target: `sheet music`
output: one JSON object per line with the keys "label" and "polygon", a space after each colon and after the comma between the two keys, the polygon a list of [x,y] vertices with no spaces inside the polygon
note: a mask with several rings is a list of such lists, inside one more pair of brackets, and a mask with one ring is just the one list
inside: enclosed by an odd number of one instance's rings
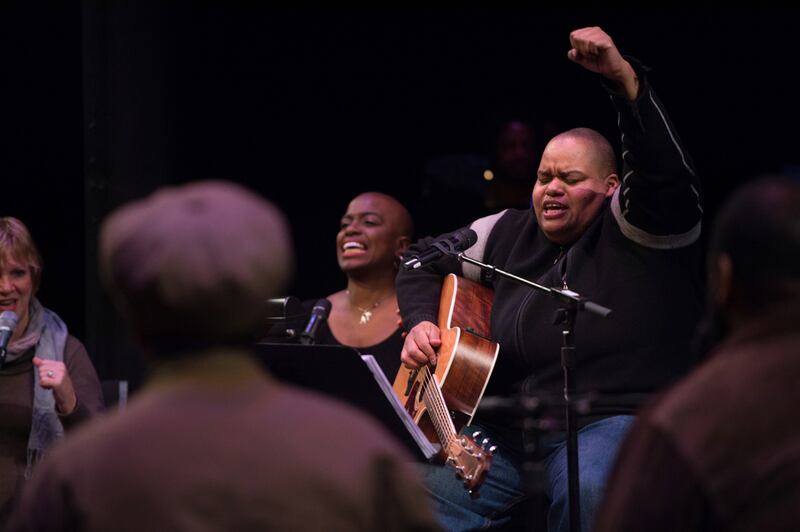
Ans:
{"label": "sheet music", "polygon": [[425,457],[429,460],[435,456],[442,447],[438,444],[431,443],[413,420],[400,402],[395,394],[392,386],[381,369],[375,358],[371,355],[360,355],[373,375],[387,399],[398,416],[403,422],[409,433],[414,439]]}

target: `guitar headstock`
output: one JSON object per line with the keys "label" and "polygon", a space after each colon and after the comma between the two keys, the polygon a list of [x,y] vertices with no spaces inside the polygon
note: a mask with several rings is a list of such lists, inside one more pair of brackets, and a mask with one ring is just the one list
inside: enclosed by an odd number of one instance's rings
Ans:
{"label": "guitar headstock", "polygon": [[459,435],[451,441],[447,451],[447,462],[455,467],[457,479],[462,480],[465,488],[472,494],[482,483],[488,473],[496,446],[490,445],[488,439],[483,439],[480,446],[475,439],[480,439],[481,433],[476,431],[472,437],[465,435]]}

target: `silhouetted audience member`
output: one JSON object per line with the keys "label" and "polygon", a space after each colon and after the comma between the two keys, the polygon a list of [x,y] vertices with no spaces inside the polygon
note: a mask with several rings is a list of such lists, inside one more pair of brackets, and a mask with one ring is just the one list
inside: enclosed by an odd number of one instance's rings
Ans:
{"label": "silhouetted audience member", "polygon": [[69,333],[66,325],[57,314],[43,306],[36,296],[42,277],[42,260],[27,226],[14,217],[0,218],[0,312],[10,311],[16,314],[18,320],[7,348],[7,355],[0,369],[0,495],[0,529],[4,525],[24,484],[49,448],[64,436],[65,430],[70,431],[102,408],[103,402],[101,387],[95,370],[83,344]]}
{"label": "silhouetted audience member", "polygon": [[289,231],[281,213],[268,202],[232,183],[205,182],[161,190],[116,211],[103,223],[100,241],[103,278],[152,364],[151,380],[125,410],[89,425],[46,457],[24,494],[10,530],[160,531],[233,530],[430,530],[436,528],[416,479],[406,470],[406,453],[375,423],[344,405],[276,382],[261,370],[248,345],[262,320],[267,299],[282,290],[294,264]]}
{"label": "silhouetted audience member", "polygon": [[709,250],[709,320],[721,340],[703,365],[659,398],[641,414],[622,447],[597,524],[597,531],[790,531],[800,530],[800,428],[797,411],[800,399],[800,184],[783,178],[761,178],[739,189],[720,211],[715,224]]}

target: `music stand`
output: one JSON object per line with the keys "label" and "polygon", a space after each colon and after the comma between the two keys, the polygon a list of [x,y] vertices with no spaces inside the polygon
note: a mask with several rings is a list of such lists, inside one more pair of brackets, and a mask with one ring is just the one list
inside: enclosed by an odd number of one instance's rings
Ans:
{"label": "music stand", "polygon": [[360,354],[356,349],[335,345],[312,345],[269,343],[262,342],[254,345],[259,358],[272,375],[283,381],[315,390],[343,401],[365,412],[379,422],[400,441],[418,458],[429,460],[439,452],[440,446],[429,441],[403,407],[395,395],[391,385],[372,356]]}

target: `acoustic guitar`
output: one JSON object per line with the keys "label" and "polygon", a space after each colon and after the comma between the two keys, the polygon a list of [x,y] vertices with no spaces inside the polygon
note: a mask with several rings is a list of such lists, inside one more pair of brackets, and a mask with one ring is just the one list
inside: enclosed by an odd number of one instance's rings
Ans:
{"label": "acoustic guitar", "polygon": [[444,280],[440,298],[438,325],[442,334],[436,367],[425,366],[417,370],[410,370],[401,365],[393,385],[394,392],[430,442],[441,444],[442,449],[439,458],[454,467],[465,488],[473,494],[488,473],[495,448],[485,438],[479,445],[480,433],[476,432],[472,437],[459,434],[460,430],[470,423],[493,370],[499,351],[499,345],[489,339],[489,319],[494,293],[488,288],[462,277],[450,274]]}

